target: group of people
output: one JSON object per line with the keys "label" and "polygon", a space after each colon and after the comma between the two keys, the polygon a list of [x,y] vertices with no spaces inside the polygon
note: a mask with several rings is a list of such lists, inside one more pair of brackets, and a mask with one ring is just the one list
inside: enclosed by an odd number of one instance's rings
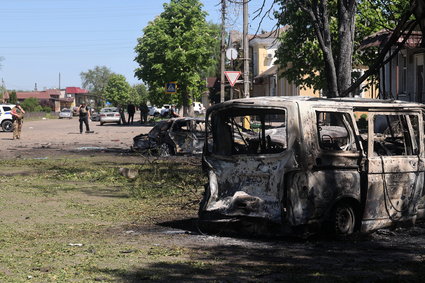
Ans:
{"label": "group of people", "polygon": [[[12,108],[11,112],[13,119],[13,139],[20,139],[22,128],[23,120],[25,112],[18,101],[15,106]],[[86,133],[91,133],[89,124],[90,116],[90,109],[84,101],[79,107],[77,111],[79,116],[79,131],[81,135],[85,125]],[[141,123],[146,124],[148,119],[149,109],[146,103],[142,103],[139,107],[141,118]],[[128,117],[127,124],[133,124],[134,120],[134,115],[136,111],[136,106],[133,104],[129,104],[127,107]],[[170,117],[177,117],[179,116],[176,111],[174,106],[170,108],[169,113]],[[124,115],[123,111],[120,111],[122,116]],[[124,124],[126,119],[123,119]]]}

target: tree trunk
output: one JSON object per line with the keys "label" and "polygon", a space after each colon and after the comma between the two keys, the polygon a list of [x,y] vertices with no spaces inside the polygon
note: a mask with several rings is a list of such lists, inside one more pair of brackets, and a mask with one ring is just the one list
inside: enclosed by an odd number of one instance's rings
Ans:
{"label": "tree trunk", "polygon": [[420,28],[422,33],[422,37],[421,46],[423,48],[425,48],[425,42],[424,38],[425,30],[425,0],[411,0],[411,6],[415,7],[414,12],[415,17],[418,24]]}
{"label": "tree trunk", "polygon": [[[356,0],[339,0],[338,7],[338,29],[339,43],[340,45],[338,50],[337,65],[337,72],[338,94],[342,94],[351,85],[352,63],[352,58],[354,43],[355,20],[356,6]],[[349,92],[347,96],[353,96]]]}
{"label": "tree trunk", "polygon": [[183,90],[182,96],[183,108],[183,116],[188,116],[188,99],[187,90],[185,90],[187,89]]}
{"label": "tree trunk", "polygon": [[327,85],[325,92],[327,97],[337,97],[338,93],[337,70],[336,70],[332,47],[331,33],[330,29],[328,5],[327,0],[324,0],[319,3],[315,2],[310,6],[302,3],[298,1],[299,7],[303,9],[310,15],[319,44],[320,47],[323,53],[326,73],[325,73]]}

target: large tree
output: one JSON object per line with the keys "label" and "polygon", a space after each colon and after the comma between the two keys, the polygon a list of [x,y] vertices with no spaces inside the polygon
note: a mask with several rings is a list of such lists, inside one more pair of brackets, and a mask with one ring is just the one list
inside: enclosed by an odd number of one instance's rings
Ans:
{"label": "large tree", "polygon": [[95,95],[97,104],[101,104],[104,93],[104,89],[108,82],[110,77],[114,74],[108,67],[104,66],[96,66],[92,69],[90,69],[86,72],[81,72],[80,75],[82,81],[82,85],[85,89],[89,90],[91,94]]}
{"label": "large tree", "polygon": [[[290,26],[289,30],[282,36],[282,43],[278,52],[279,64],[287,67],[283,74],[288,79],[302,86],[306,86],[324,90],[325,95],[331,97],[352,95],[352,91],[369,75],[375,74],[380,66],[386,62],[385,57],[391,46],[395,46],[402,33],[406,34],[413,25],[408,25],[410,16],[421,7],[420,3],[425,0],[360,0],[355,1],[347,0],[321,0],[317,1],[299,0],[278,0],[282,10],[277,14],[280,24]],[[386,46],[379,52],[375,49],[362,50],[358,48],[363,38],[380,29],[393,30],[393,35]],[[369,71],[352,85],[352,65],[365,65],[369,67]],[[415,16],[420,20],[420,16]]]}
{"label": "large tree", "polygon": [[103,91],[104,92],[104,96],[107,101],[111,103],[115,106],[120,106],[122,107],[130,102],[131,102],[131,97],[133,93],[130,84],[126,80],[125,76],[118,74],[114,74],[110,76],[108,81]]}
{"label": "large tree", "polygon": [[[188,110],[191,100],[199,98],[205,83],[204,76],[207,69],[215,63],[211,55],[213,51],[212,47],[218,39],[215,31],[211,29],[205,20],[206,14],[202,9],[202,4],[197,0],[172,0],[164,5],[164,11],[144,28],[142,37],[138,38],[138,43],[135,49],[137,56],[134,60],[141,66],[134,71],[136,76],[148,84],[152,103],[158,104],[162,102],[175,103],[184,106],[184,115],[188,114]],[[178,85],[177,95],[164,95],[164,87],[166,82],[176,81]]]}
{"label": "large tree", "polygon": [[149,98],[149,93],[147,87],[143,84],[137,84],[132,87],[132,93],[130,99],[130,101],[131,103],[136,105],[145,104],[148,102]]}
{"label": "large tree", "polygon": [[[303,53],[294,54],[298,60],[291,61],[298,68],[298,63],[302,63],[302,70],[306,72],[311,72],[310,77],[314,79],[314,72],[321,71],[324,75],[324,91],[328,97],[337,97],[340,93],[351,85],[352,61],[354,36],[355,32],[355,18],[357,6],[356,0],[339,0],[335,1],[321,0],[316,1],[302,0],[279,0],[282,9],[280,19],[282,25],[290,25],[292,30],[292,34],[300,33],[298,41],[294,36],[287,42],[283,42],[284,47],[288,47],[288,44],[294,44],[292,53],[298,53],[294,50],[303,50]],[[318,54],[322,55],[321,62],[323,62],[321,70],[316,70],[310,66],[318,64]],[[280,64],[287,63],[287,59],[282,58]],[[281,49],[280,54],[284,54]],[[311,54],[308,49],[312,50]]]}

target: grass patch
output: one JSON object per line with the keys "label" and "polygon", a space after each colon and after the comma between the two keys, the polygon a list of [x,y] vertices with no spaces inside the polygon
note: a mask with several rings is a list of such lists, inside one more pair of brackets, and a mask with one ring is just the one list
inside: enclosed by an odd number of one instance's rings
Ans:
{"label": "grass patch", "polygon": [[[136,266],[162,258],[186,257],[187,251],[183,248],[171,245],[152,246],[151,241],[144,241],[144,236],[139,236],[139,242],[126,234],[127,227],[150,225],[175,217],[195,214],[204,182],[199,166],[185,162],[180,159],[168,161],[158,160],[142,160],[136,164],[131,164],[124,158],[101,159],[96,157],[29,160],[2,160],[0,180],[1,191],[0,196],[0,229],[2,253],[0,253],[0,282],[22,282],[30,279],[35,282],[64,282],[74,280],[82,282],[111,281],[122,279],[121,271],[125,274],[131,274]],[[140,175],[135,179],[129,179],[119,174],[120,167],[136,169]]]}

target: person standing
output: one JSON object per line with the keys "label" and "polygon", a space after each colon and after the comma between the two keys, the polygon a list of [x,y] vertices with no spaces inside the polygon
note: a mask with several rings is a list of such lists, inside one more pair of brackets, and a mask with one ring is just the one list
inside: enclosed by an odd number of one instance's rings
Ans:
{"label": "person standing", "polygon": [[169,114],[170,118],[174,118],[179,117],[181,116],[177,113],[175,105],[173,105],[170,107]]}
{"label": "person standing", "polygon": [[16,102],[15,108],[14,106],[11,111],[11,112],[13,120],[13,139],[20,139],[22,127],[23,119],[25,112],[21,106],[20,107],[20,102]]}
{"label": "person standing", "polygon": [[87,106],[84,101],[79,107],[78,109],[79,117],[79,124],[80,134],[82,134],[83,130],[83,122],[85,125],[86,129],[86,133],[90,133],[89,122],[90,116],[90,112],[88,106]]}
{"label": "person standing", "polygon": [[134,104],[129,104],[127,105],[128,119],[128,124],[133,124],[134,116],[136,109]]}
{"label": "person standing", "polygon": [[148,115],[149,113],[149,109],[146,103],[142,102],[144,103],[141,103],[140,107],[141,121],[142,124],[146,124],[147,122]]}

